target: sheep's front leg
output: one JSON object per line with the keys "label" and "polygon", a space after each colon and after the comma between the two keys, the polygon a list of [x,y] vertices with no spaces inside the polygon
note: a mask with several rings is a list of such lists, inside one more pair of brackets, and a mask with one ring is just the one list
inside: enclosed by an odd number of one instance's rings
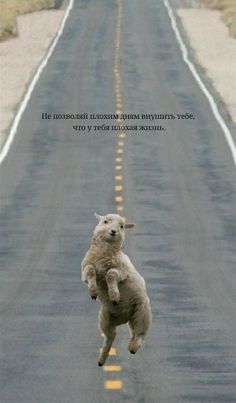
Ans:
{"label": "sheep's front leg", "polygon": [[96,273],[95,268],[91,265],[86,265],[82,273],[82,280],[88,284],[88,288],[90,293],[91,298],[96,300],[98,294],[97,290]]}
{"label": "sheep's front leg", "polygon": [[120,299],[120,293],[118,287],[118,283],[126,278],[126,276],[121,270],[117,269],[109,269],[106,275],[106,280],[108,288],[109,299],[114,303],[119,303]]}

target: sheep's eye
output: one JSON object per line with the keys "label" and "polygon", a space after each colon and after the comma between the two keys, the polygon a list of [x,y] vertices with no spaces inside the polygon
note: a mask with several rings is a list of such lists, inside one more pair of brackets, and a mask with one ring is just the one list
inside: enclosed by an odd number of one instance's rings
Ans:
{"label": "sheep's eye", "polygon": [[120,228],[123,229],[124,227],[124,225],[122,224],[120,224]]}
{"label": "sheep's eye", "polygon": [[104,224],[108,224],[108,220],[104,220]]}

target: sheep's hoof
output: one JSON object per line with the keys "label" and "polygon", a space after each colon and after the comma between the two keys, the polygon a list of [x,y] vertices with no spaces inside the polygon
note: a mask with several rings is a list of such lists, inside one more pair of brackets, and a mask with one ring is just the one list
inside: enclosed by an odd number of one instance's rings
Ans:
{"label": "sheep's hoof", "polygon": [[103,363],[99,362],[98,361],[98,365],[99,367],[103,366]]}
{"label": "sheep's hoof", "polygon": [[118,305],[120,303],[117,301],[112,301],[113,306],[114,305]]}
{"label": "sheep's hoof", "polygon": [[89,288],[90,295],[92,299],[96,300],[97,296],[98,296],[97,287],[95,286],[91,286],[91,288]]}
{"label": "sheep's hoof", "polygon": [[136,342],[134,341],[136,340],[131,339],[129,343],[128,348],[131,354],[135,354],[137,352],[138,348],[138,346]]}
{"label": "sheep's hoof", "polygon": [[143,338],[141,337],[137,337],[139,338],[131,338],[130,342],[129,343],[128,348],[131,354],[135,354],[139,349],[142,345],[143,341]]}

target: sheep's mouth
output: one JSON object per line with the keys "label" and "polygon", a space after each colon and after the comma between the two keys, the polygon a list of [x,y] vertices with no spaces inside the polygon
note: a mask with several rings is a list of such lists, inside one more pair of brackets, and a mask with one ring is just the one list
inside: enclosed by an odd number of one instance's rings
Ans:
{"label": "sheep's mouth", "polygon": [[118,234],[117,233],[113,234],[115,233],[108,233],[107,237],[107,241],[116,241],[118,238]]}

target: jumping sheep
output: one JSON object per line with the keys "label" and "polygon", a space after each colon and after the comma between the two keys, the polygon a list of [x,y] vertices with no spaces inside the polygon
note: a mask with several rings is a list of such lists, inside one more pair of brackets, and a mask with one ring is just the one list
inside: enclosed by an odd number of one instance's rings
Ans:
{"label": "jumping sheep", "polygon": [[145,282],[143,278],[136,270],[128,257],[122,250],[122,246],[124,241],[125,229],[133,228],[134,224],[126,223],[125,218],[115,214],[109,214],[102,216],[94,213],[99,222],[94,231],[89,249],[86,254],[81,264],[82,274],[82,281],[88,284],[88,288],[92,299],[100,298],[101,306],[98,318],[99,327],[104,336],[104,341],[99,358],[98,365],[101,366],[105,363],[116,335],[116,326],[123,324],[128,323],[130,330],[131,337],[128,346],[130,353],[135,354],[142,345],[151,321],[151,309],[149,299],[146,292]]}

